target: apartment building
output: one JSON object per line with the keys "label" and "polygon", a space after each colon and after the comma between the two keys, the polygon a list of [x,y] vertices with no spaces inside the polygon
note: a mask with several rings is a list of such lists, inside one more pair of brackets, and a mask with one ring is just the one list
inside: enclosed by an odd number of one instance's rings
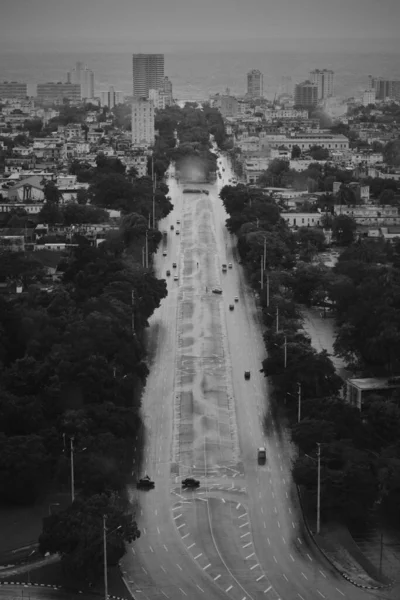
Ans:
{"label": "apartment building", "polygon": [[307,108],[311,109],[316,107],[318,102],[318,86],[308,80],[301,83],[295,85],[294,104],[296,108]]}
{"label": "apartment building", "polygon": [[263,76],[260,70],[253,69],[247,73],[247,96],[252,99],[261,98],[263,97]]}
{"label": "apartment building", "polygon": [[100,101],[101,106],[106,106],[110,109],[119,104],[124,104],[124,93],[121,91],[116,91],[113,86],[110,86],[108,91],[102,91],[99,93]]}
{"label": "apartment building", "polygon": [[321,133],[311,133],[313,134],[295,135],[288,136],[284,135],[265,135],[260,136],[261,147],[264,148],[268,147],[275,148],[282,145],[286,146],[290,151],[296,144],[303,151],[308,150],[313,146],[317,145],[330,150],[348,150],[349,146],[349,139],[343,135],[333,135]]}
{"label": "apartment building", "polygon": [[49,83],[37,84],[37,97],[39,101],[55,103],[62,103],[65,98],[74,103],[79,103],[81,100],[81,85],[79,84],[55,82],[47,82]]}
{"label": "apartment building", "polygon": [[139,98],[135,98],[132,104],[132,144],[144,144],[153,145],[154,143],[155,131],[154,133],[155,112],[154,105],[152,101]]}
{"label": "apartment building", "polygon": [[25,98],[27,95],[27,84],[19,82],[11,81],[13,82],[4,81],[6,82],[0,82],[0,98],[4,99]]}
{"label": "apartment building", "polygon": [[133,98],[142,98],[149,99],[149,89],[161,89],[164,83],[164,54],[133,54],[132,61],[133,89]]}
{"label": "apartment building", "polygon": [[81,99],[93,99],[94,95],[94,72],[91,70],[81,62],[77,62],[75,66],[67,75],[67,82],[74,84],[79,84],[81,88]]}
{"label": "apartment building", "polygon": [[324,100],[333,96],[334,96],[334,71],[325,69],[321,70],[316,69],[310,72],[310,79],[313,84],[317,85],[318,91],[318,100]]}

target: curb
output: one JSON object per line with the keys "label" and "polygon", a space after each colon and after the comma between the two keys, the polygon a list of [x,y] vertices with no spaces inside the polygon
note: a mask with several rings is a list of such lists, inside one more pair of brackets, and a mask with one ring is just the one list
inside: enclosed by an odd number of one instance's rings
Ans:
{"label": "curb", "polygon": [[304,524],[311,539],[315,546],[318,550],[337,572],[346,580],[353,585],[359,588],[364,589],[372,590],[389,589],[393,584],[385,584],[372,586],[370,585],[364,585],[356,582],[344,572],[339,568],[338,568],[324,551],[318,544],[310,528],[304,513],[303,509],[303,505],[300,492],[299,486],[295,485],[297,490]]}
{"label": "curb", "polygon": [[[35,587],[48,588],[67,591],[66,592],[70,593],[70,590],[68,590],[62,586],[59,586],[50,584],[34,583],[30,583],[14,581],[0,581],[0,585],[10,585],[26,587]],[[104,597],[104,594],[95,592],[79,590],[73,593],[78,594],[91,594],[89,595]],[[120,597],[112,595],[108,595],[108,598],[115,600],[129,600],[124,597]]]}

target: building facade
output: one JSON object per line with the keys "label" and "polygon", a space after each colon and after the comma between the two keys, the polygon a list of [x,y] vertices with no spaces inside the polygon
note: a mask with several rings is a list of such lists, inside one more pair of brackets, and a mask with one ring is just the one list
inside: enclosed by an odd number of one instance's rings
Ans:
{"label": "building facade", "polygon": [[132,144],[142,144],[153,145],[155,133],[154,134],[155,111],[153,102],[148,100],[137,98],[132,102]]}
{"label": "building facade", "polygon": [[133,54],[132,70],[133,78],[133,98],[142,98],[149,99],[149,89],[158,89],[162,88],[164,79],[164,54]]}
{"label": "building facade", "polygon": [[110,109],[119,104],[122,104],[124,101],[124,93],[121,91],[115,91],[113,86],[110,86],[108,91],[102,91],[99,93],[100,101],[101,106],[106,106],[110,108]]}
{"label": "building facade", "polygon": [[247,73],[247,96],[251,98],[263,98],[263,77],[262,73],[258,70],[253,69]]}
{"label": "building facade", "polygon": [[362,103],[365,107],[369,105],[370,104],[375,104],[376,100],[376,91],[375,89],[371,89],[369,90],[365,90],[362,97]]}
{"label": "building facade", "polygon": [[74,84],[79,84],[81,87],[81,99],[92,99],[94,96],[94,72],[91,70],[81,62],[77,62],[75,66],[67,75],[67,82]]}
{"label": "building facade", "polygon": [[375,90],[376,96],[376,100],[381,100],[383,101],[387,98],[396,100],[400,100],[400,80],[390,80],[390,79],[371,77],[370,75],[370,88]]}
{"label": "building facade", "polygon": [[37,98],[41,101],[55,102],[62,103],[63,99],[67,98],[70,102],[77,103],[81,101],[81,84],[48,82],[49,83],[37,84]]}
{"label": "building facade", "polygon": [[4,81],[6,82],[0,82],[0,98],[6,99],[19,98],[25,98],[27,95],[27,84],[18,82],[10,82]]}
{"label": "building facade", "polygon": [[325,69],[321,70],[316,69],[310,72],[310,79],[313,84],[317,85],[318,91],[318,100],[323,100],[330,97],[334,96],[334,71]]}
{"label": "building facade", "polygon": [[295,85],[295,89],[294,104],[296,108],[306,108],[310,109],[315,108],[318,102],[318,86],[308,80],[301,83]]}

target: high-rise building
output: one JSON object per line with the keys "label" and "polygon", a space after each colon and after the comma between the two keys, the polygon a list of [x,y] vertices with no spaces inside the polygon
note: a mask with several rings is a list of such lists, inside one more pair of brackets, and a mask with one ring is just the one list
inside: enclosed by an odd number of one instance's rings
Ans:
{"label": "high-rise building", "polygon": [[303,82],[295,85],[294,104],[295,108],[312,108],[316,106],[318,102],[318,86],[307,80]]}
{"label": "high-rise building", "polygon": [[252,70],[247,73],[247,96],[251,98],[263,98],[263,77],[262,73],[258,70]]}
{"label": "high-rise building", "polygon": [[71,102],[76,103],[81,101],[81,84],[48,82],[49,83],[39,84],[37,86],[37,98],[42,101],[62,103],[65,97]]}
{"label": "high-rise building", "polygon": [[6,82],[0,82],[0,98],[6,99],[19,98],[23,98],[27,96],[27,84],[18,82],[10,82],[4,81]]}
{"label": "high-rise building", "polygon": [[153,145],[155,136],[154,130],[155,114],[154,106],[153,102],[142,98],[134,98],[132,105],[132,143],[137,144],[144,144]]}
{"label": "high-rise building", "polygon": [[149,89],[158,89],[162,88],[164,76],[164,54],[133,54],[132,72],[133,74],[133,94],[134,98],[149,98]]}
{"label": "high-rise building", "polygon": [[370,89],[374,89],[376,93],[376,100],[384,100],[387,98],[396,100],[400,100],[400,80],[393,80],[382,78],[376,78],[369,76],[370,84]]}
{"label": "high-rise building", "polygon": [[124,102],[124,95],[122,91],[115,91],[113,86],[110,86],[108,91],[102,91],[99,93],[100,101],[101,106],[106,106],[112,108],[115,106]]}
{"label": "high-rise building", "polygon": [[362,97],[362,103],[365,107],[371,104],[375,104],[376,100],[376,91],[375,89],[371,89],[369,90],[365,90]]}
{"label": "high-rise building", "polygon": [[334,96],[334,71],[325,69],[321,70],[316,69],[310,72],[310,77],[312,84],[317,85],[318,91],[318,100],[323,100],[330,97]]}
{"label": "high-rise building", "polygon": [[79,84],[81,87],[81,99],[92,99],[94,96],[94,72],[86,67],[82,62],[77,62],[75,66],[67,75],[67,82],[74,84]]}

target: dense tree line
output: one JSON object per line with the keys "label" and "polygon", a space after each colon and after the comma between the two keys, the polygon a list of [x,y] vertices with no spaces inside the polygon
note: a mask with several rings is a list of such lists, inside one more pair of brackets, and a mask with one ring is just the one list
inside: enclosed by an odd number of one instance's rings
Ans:
{"label": "dense tree line", "polygon": [[[320,231],[307,228],[290,231],[279,215],[279,210],[271,198],[244,186],[225,186],[220,194],[228,214],[227,228],[238,237],[238,251],[253,286],[257,291],[266,329],[264,338],[268,356],[263,362],[263,371],[272,383],[274,401],[265,419],[267,430],[283,408],[291,424],[292,437],[299,448],[300,454],[293,467],[294,480],[307,492],[307,498],[315,508],[317,479],[316,464],[316,444],[321,443],[321,507],[323,521],[333,518],[362,519],[377,505],[399,520],[400,480],[400,411],[398,399],[386,400],[377,396],[366,400],[362,412],[346,403],[340,396],[342,384],[326,351],[316,352],[302,329],[302,319],[299,305],[335,307],[339,326],[336,348],[338,354],[360,369],[360,376],[379,374],[398,375],[400,371],[398,342],[400,327],[398,300],[400,296],[398,270],[400,266],[400,243],[393,246],[364,240],[348,245],[333,270],[316,261],[316,255],[325,245]],[[298,422],[299,392],[301,396],[301,418]],[[267,252],[264,270],[264,244]]]}

